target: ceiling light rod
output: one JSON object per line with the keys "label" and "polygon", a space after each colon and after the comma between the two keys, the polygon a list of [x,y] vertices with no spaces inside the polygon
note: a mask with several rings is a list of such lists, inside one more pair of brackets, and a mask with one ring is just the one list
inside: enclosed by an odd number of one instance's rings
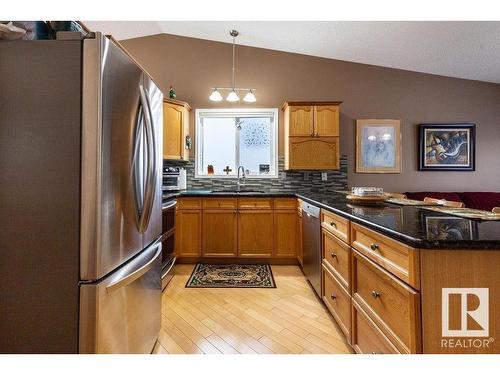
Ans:
{"label": "ceiling light rod", "polygon": [[230,30],[230,34],[232,37],[232,81],[232,87],[234,91],[235,83],[235,39],[239,34],[239,32],[238,31],[233,29],[234,30]]}
{"label": "ceiling light rod", "polygon": [[216,102],[219,102],[223,100],[223,98],[220,92],[222,90],[228,90],[229,94],[227,95],[226,100],[230,102],[238,102],[240,99],[236,91],[245,91],[247,92],[243,100],[248,103],[252,103],[256,102],[256,97],[254,93],[255,89],[251,88],[236,88],[235,85],[235,39],[240,33],[236,30],[233,29],[228,32],[232,38],[232,74],[231,87],[213,87],[212,92],[209,97],[209,100]]}
{"label": "ceiling light rod", "polygon": [[244,91],[249,91],[249,90],[253,91],[257,91],[256,89],[252,88],[242,88],[224,87],[212,87],[211,90],[227,90]]}

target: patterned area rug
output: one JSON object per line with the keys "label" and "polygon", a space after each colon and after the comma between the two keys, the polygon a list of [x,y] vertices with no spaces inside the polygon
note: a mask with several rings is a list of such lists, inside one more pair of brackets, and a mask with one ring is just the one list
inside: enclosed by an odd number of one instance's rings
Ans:
{"label": "patterned area rug", "polygon": [[186,285],[186,288],[276,288],[274,278],[272,274],[271,267],[267,264],[210,264],[198,263],[195,267]]}

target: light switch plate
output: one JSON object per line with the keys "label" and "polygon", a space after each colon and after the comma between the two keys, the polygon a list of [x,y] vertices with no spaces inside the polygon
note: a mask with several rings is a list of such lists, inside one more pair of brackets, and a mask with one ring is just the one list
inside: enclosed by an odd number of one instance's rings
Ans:
{"label": "light switch plate", "polygon": [[327,181],[327,172],[322,172],[321,177],[322,177],[322,181]]}

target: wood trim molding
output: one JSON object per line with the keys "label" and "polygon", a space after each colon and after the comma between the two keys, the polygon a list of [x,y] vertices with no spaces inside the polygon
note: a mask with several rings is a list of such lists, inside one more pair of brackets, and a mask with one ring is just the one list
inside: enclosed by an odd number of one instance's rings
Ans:
{"label": "wood trim molding", "polygon": [[342,101],[291,101],[285,101],[282,106],[282,110],[285,110],[287,107],[292,106],[326,106],[339,105],[343,103]]}

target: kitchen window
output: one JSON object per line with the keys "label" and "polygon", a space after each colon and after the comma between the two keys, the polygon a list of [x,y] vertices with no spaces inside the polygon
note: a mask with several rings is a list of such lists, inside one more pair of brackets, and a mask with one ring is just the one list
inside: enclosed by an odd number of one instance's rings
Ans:
{"label": "kitchen window", "polygon": [[243,166],[248,178],[278,178],[277,158],[278,134],[278,109],[197,109],[196,114],[196,172],[195,177],[202,177],[233,178],[237,176],[238,166]]}

